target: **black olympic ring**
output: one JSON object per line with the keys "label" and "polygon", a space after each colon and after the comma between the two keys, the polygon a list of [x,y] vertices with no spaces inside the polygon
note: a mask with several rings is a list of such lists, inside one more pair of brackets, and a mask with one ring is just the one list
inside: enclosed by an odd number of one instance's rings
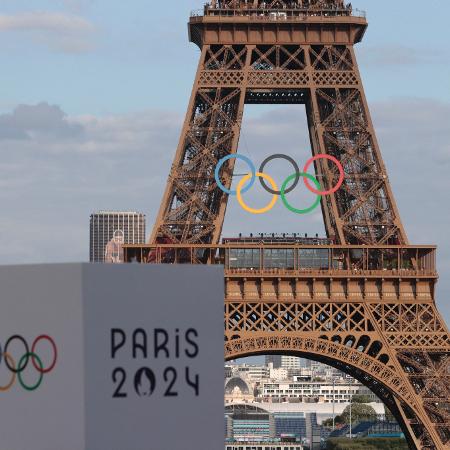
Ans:
{"label": "black olympic ring", "polygon": [[[31,347],[31,353],[27,341],[20,335],[16,334],[8,338],[3,349],[0,344],[0,365],[4,361],[7,368],[11,374],[8,384],[0,387],[0,392],[5,392],[10,390],[14,384],[17,378],[22,388],[28,391],[35,391],[41,385],[44,375],[52,371],[57,363],[58,355],[58,350],[54,339],[48,335],[42,334],[35,339]],[[38,343],[43,340],[48,341],[52,347],[53,351],[53,358],[49,366],[45,368],[40,357],[36,352],[36,348]],[[23,345],[25,349],[25,353],[20,358],[16,369],[16,363],[12,356],[8,351],[8,348],[14,339],[20,341]],[[35,369],[39,374],[38,381],[33,385],[27,385],[22,378],[22,374],[29,364],[30,359]]]}
{"label": "black olympic ring", "polygon": [[[39,372],[45,374],[52,371],[56,364],[58,357],[58,352],[57,347],[53,339],[47,335],[39,335],[34,341],[32,345],[31,352],[27,341],[20,335],[13,335],[7,340],[3,349],[0,343],[0,364],[4,361],[6,366],[11,373],[18,374],[22,373],[27,367],[31,358],[34,367]],[[53,359],[51,363],[47,368],[39,367],[36,363],[37,358],[35,357],[36,347],[41,340],[47,340],[53,348]],[[22,343],[25,349],[24,355],[22,359],[25,360],[16,368],[10,363],[15,361],[11,359],[11,355],[8,351],[8,348],[14,339]],[[10,358],[6,357],[7,354]]]}
{"label": "black olympic ring", "polygon": [[24,371],[28,364],[29,360],[29,354],[30,352],[28,344],[24,338],[22,336],[18,335],[12,335],[6,342],[4,347],[3,354],[8,354],[8,347],[12,340],[16,339],[17,340],[21,341],[25,348],[26,352],[24,353],[28,356],[26,356],[26,360],[23,364],[23,367],[19,367],[16,369],[9,364],[8,358],[5,357],[4,359],[6,367],[13,373],[17,374]]}
{"label": "black olympic ring", "polygon": [[[293,166],[295,170],[296,175],[293,183],[291,187],[285,190],[285,194],[291,192],[297,185],[300,179],[301,175],[299,168],[295,160],[291,157],[287,155],[283,154],[274,154],[263,161],[259,169],[259,173],[264,173],[264,169],[267,163],[275,159],[284,159],[290,162]],[[281,195],[281,191],[276,191],[267,186],[265,180],[261,177],[259,177],[262,187],[268,192],[274,195]]]}

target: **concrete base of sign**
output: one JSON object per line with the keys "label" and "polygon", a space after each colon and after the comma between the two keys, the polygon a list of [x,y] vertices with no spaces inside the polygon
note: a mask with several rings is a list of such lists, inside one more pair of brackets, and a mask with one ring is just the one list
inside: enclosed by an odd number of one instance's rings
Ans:
{"label": "concrete base of sign", "polygon": [[185,450],[205,447],[209,450],[222,450],[224,437],[223,406],[223,271],[221,267],[69,264],[60,265],[0,267],[0,450]]}

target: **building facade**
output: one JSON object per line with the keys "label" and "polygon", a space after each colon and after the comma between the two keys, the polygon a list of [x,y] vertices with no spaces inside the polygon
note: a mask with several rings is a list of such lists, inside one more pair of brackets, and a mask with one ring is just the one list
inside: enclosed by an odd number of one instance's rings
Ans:
{"label": "building facade", "polygon": [[253,442],[249,443],[243,442],[229,442],[225,444],[225,450],[303,450],[303,446],[298,443],[293,443],[278,441],[272,442]]}
{"label": "building facade", "polygon": [[92,214],[90,218],[90,262],[98,262],[119,263],[123,262],[123,244],[141,244],[145,243],[146,227],[146,219],[144,214],[136,212],[101,211]]}
{"label": "building facade", "polygon": [[300,369],[302,364],[301,358],[296,357],[292,356],[280,355],[265,355],[265,363],[267,366],[272,363],[274,369],[281,368],[289,370],[292,369]]}
{"label": "building facade", "polygon": [[229,442],[225,443],[225,450],[303,450],[303,446],[298,443],[293,443],[278,441],[272,442],[252,442],[248,443],[244,442]]}
{"label": "building facade", "polygon": [[[265,406],[253,404],[237,404],[235,405],[226,405],[225,410],[225,429],[227,444],[237,443],[241,444],[245,443],[260,443],[264,442],[268,444],[279,443],[290,443],[298,445],[320,429],[317,423],[315,414],[283,410],[283,406],[278,409],[272,405]],[[261,449],[258,444],[256,449]]]}
{"label": "building facade", "polygon": [[269,378],[270,376],[270,368],[266,366],[262,365],[255,365],[243,364],[235,367],[235,374],[239,376],[243,376],[253,381],[258,381],[262,379]]}
{"label": "building facade", "polygon": [[272,381],[262,381],[260,388],[260,396],[265,399],[275,398],[286,399],[315,399],[320,402],[327,403],[349,403],[354,395],[360,394],[361,385],[356,383],[352,384],[332,384],[327,382],[294,381],[276,382]]}

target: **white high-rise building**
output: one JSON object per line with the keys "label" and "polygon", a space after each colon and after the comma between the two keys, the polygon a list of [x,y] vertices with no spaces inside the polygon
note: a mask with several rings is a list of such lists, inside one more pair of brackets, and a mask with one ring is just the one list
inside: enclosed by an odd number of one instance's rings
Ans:
{"label": "white high-rise building", "polygon": [[297,357],[291,356],[282,356],[281,363],[281,367],[287,369],[300,369],[301,365],[301,359]]}
{"label": "white high-rise building", "polygon": [[278,355],[266,355],[265,360],[265,364],[268,365],[272,363],[274,369],[280,368],[287,369],[300,369],[301,365],[301,358],[296,357],[292,356]]}

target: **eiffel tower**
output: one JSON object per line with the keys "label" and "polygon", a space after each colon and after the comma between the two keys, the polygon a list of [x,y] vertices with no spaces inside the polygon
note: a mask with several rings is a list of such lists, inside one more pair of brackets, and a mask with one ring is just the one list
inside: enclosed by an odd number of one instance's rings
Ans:
{"label": "eiffel tower", "polygon": [[[225,268],[225,356],[227,360],[246,356],[279,353],[301,356],[320,361],[346,372],[373,390],[401,424],[411,449],[450,449],[450,343],[448,330],[436,307],[435,288],[438,276],[435,265],[436,246],[411,246],[402,224],[376,137],[356,60],[353,46],[362,40],[368,25],[365,15],[340,0],[212,0],[203,10],[190,14],[189,39],[201,49],[201,55],[181,136],[149,245],[125,247],[125,260],[149,263],[223,264]],[[330,155],[339,161],[346,176],[340,190],[320,198],[327,238],[323,240],[299,239],[295,236],[279,238],[263,236],[219,241],[229,195],[216,184],[215,169],[222,157],[237,154],[244,104],[305,104],[313,156]],[[321,157],[314,162],[316,176],[324,190],[331,190],[341,176],[337,166],[330,160]],[[220,170],[220,180],[226,189],[231,188],[235,159],[230,158]]]}

